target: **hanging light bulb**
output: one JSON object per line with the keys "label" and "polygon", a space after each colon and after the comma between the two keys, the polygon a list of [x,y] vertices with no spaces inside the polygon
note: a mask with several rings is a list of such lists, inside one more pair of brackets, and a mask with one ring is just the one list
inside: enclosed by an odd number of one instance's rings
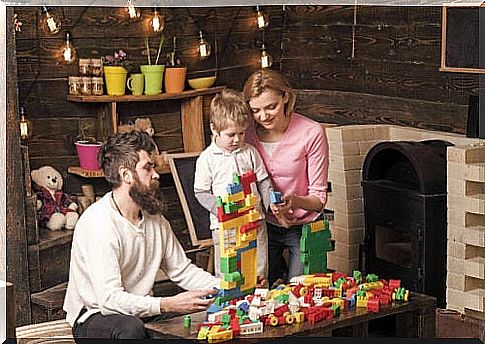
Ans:
{"label": "hanging light bulb", "polygon": [[69,32],[66,32],[65,38],[65,42],[61,47],[61,57],[62,61],[68,64],[69,64],[75,61],[76,57],[76,51],[73,45],[72,45]]}
{"label": "hanging light bulb", "polygon": [[152,19],[151,18],[151,23],[153,30],[155,33],[163,31],[164,27],[164,20],[163,16],[160,15],[156,7],[155,7]]}
{"label": "hanging light bulb", "polygon": [[261,11],[259,7],[259,5],[256,6],[257,13],[256,22],[257,20],[257,25],[259,30],[263,30],[267,28],[269,24],[269,20],[268,16]]}
{"label": "hanging light bulb", "polygon": [[22,143],[26,143],[30,137],[31,135],[31,125],[30,121],[26,119],[25,114],[25,110],[23,106],[20,106],[19,110],[20,114],[20,123],[19,121],[20,129],[20,138]]}
{"label": "hanging light bulb", "polygon": [[128,0],[127,3],[127,9],[130,19],[136,19],[140,17],[140,11],[135,7],[134,2],[133,0]]}
{"label": "hanging light bulb", "polygon": [[43,15],[41,19],[41,25],[44,31],[49,33],[52,34],[56,34],[60,31],[61,27],[61,21],[59,17],[53,13],[48,11],[47,7],[44,4],[42,11],[43,11]]}
{"label": "hanging light bulb", "polygon": [[204,60],[208,58],[210,56],[211,52],[211,46],[205,38],[203,33],[200,29],[199,34],[199,42],[197,47],[197,51],[200,59]]}
{"label": "hanging light bulb", "polygon": [[273,63],[273,57],[269,54],[266,52],[266,48],[264,42],[262,45],[262,50],[260,58],[261,66],[263,68],[271,67]]}

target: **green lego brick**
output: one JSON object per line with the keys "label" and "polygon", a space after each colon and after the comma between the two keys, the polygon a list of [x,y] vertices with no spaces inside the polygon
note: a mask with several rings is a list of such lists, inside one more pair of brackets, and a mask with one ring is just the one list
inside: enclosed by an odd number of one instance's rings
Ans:
{"label": "green lego brick", "polygon": [[240,177],[237,173],[233,173],[233,183],[236,184],[240,184]]}
{"label": "green lego brick", "polygon": [[237,272],[228,273],[224,274],[224,281],[229,282],[236,282],[236,283],[240,282],[242,278],[240,272],[236,271]]}
{"label": "green lego brick", "polygon": [[220,266],[221,272],[222,274],[231,273],[237,271],[237,257],[235,256],[233,257],[221,257],[220,260]]}
{"label": "green lego brick", "polygon": [[216,199],[216,207],[222,207],[223,205],[222,197],[221,196],[217,196]]}

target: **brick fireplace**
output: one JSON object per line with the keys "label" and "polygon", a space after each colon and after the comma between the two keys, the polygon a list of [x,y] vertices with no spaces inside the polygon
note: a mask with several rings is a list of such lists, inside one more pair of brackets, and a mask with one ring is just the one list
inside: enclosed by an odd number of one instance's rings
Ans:
{"label": "brick fireplace", "polygon": [[368,152],[377,144],[384,141],[408,141],[441,140],[454,144],[447,149],[448,191],[448,221],[447,244],[447,269],[446,290],[447,308],[458,310],[462,313],[466,310],[484,312],[485,280],[485,146],[479,145],[480,140],[467,138],[462,135],[389,125],[351,125],[326,128],[330,154],[329,177],[332,187],[326,208],[334,211],[334,220],[331,224],[332,237],[335,241],[335,251],[328,253],[328,264],[329,268],[349,273],[360,268],[360,248],[364,241],[365,221],[363,201],[362,176],[363,163]]}

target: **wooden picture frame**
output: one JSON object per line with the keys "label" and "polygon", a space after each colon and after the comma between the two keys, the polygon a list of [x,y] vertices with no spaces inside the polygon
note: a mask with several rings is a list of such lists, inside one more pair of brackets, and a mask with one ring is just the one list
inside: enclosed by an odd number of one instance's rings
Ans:
{"label": "wooden picture frame", "polygon": [[209,211],[202,207],[195,197],[193,186],[194,182],[195,166],[196,161],[200,153],[194,153],[190,153],[168,154],[167,157],[174,181],[177,192],[181,203],[191,239],[192,245],[202,247],[208,247],[213,245],[211,232],[210,228]]}
{"label": "wooden picture frame", "polygon": [[442,13],[441,53],[441,62],[440,71],[448,72],[469,73],[485,73],[485,69],[479,68],[479,51],[480,47],[479,30],[479,18],[481,11],[485,11],[483,4],[480,6],[442,6]]}

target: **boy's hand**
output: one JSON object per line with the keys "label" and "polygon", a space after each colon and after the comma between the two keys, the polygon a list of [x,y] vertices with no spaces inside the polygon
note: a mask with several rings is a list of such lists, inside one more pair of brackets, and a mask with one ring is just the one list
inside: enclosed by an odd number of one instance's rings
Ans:
{"label": "boy's hand", "polygon": [[257,288],[268,288],[268,282],[266,278],[267,277],[262,276],[258,276],[257,278],[257,282],[255,286]]}

